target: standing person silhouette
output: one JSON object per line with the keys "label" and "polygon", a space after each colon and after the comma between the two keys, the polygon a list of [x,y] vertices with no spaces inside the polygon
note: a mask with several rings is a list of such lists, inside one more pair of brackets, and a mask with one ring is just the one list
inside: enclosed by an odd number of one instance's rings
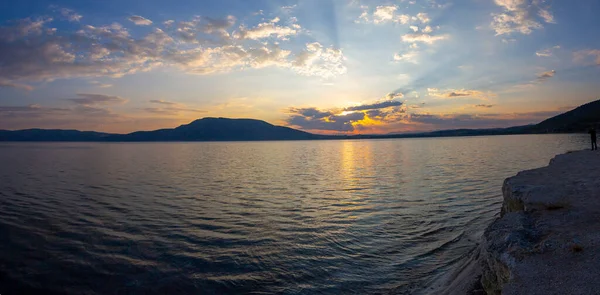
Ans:
{"label": "standing person silhouette", "polygon": [[597,150],[597,142],[596,131],[594,127],[591,127],[591,128],[588,132],[590,135],[591,136],[592,150]]}

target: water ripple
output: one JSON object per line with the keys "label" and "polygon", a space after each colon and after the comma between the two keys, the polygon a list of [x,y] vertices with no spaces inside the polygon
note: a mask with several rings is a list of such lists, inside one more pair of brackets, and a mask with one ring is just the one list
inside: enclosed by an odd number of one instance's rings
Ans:
{"label": "water ripple", "polygon": [[473,248],[485,225],[496,216],[501,202],[500,187],[504,178],[524,169],[545,165],[554,154],[579,147],[585,138],[571,135],[550,136],[509,136],[439,139],[235,143],[155,143],[149,144],[33,143],[0,145],[0,278],[0,293],[91,294],[420,294],[432,292],[437,277],[459,264]]}

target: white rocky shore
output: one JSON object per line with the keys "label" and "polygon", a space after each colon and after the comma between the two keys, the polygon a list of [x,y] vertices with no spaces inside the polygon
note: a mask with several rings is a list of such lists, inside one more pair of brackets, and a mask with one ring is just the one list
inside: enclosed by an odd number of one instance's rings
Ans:
{"label": "white rocky shore", "polygon": [[529,295],[542,294],[600,294],[600,151],[578,151],[556,156],[547,167],[519,172],[516,176],[506,179],[502,188],[504,199],[500,217],[490,224],[485,231],[479,246],[461,268],[449,278],[449,282],[442,294],[525,294]]}
{"label": "white rocky shore", "polygon": [[503,187],[504,200],[500,218],[493,222],[485,231],[480,248],[479,261],[482,273],[481,282],[486,294],[600,294],[600,152],[579,151],[556,156],[547,167],[520,172],[515,176],[505,180]]}

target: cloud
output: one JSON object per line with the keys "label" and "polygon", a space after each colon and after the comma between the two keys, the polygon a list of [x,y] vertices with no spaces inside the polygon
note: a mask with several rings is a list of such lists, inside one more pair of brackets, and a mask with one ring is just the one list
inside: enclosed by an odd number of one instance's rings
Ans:
{"label": "cloud", "polygon": [[310,43],[302,50],[286,50],[281,48],[277,41],[253,40],[262,36],[293,37],[278,27],[273,31],[273,24],[244,31],[244,42],[234,42],[229,31],[235,22],[235,17],[229,16],[222,19],[198,17],[188,22],[169,22],[170,26],[164,31],[156,27],[145,35],[133,37],[127,28],[118,23],[102,26],[82,25],[78,31],[57,31],[51,27],[52,18],[25,19],[13,22],[10,26],[0,27],[0,79],[5,87],[19,85],[25,89],[30,82],[51,81],[62,78],[85,77],[111,77],[116,78],[161,67],[169,67],[193,74],[213,74],[241,70],[274,67],[286,68],[302,75],[328,78],[346,73],[345,58],[341,49],[323,46],[319,43]]}
{"label": "cloud", "polygon": [[418,62],[417,57],[418,59],[419,54],[418,51],[409,51],[405,53],[395,53],[393,57],[393,59],[395,62],[399,62],[403,61],[412,63],[417,64]]}
{"label": "cloud", "polygon": [[289,112],[301,115],[301,116],[308,117],[314,119],[320,119],[331,116],[334,114],[330,111],[322,111],[316,108],[312,107],[310,108],[291,108],[290,107]]}
{"label": "cloud", "polygon": [[555,70],[550,70],[552,71],[546,71],[538,74],[537,77],[537,81],[542,82],[543,82],[555,76],[556,72]]}
{"label": "cloud", "polygon": [[535,53],[537,57],[551,57],[553,54],[553,50],[556,49],[560,49],[560,46],[558,45],[554,46],[553,47],[540,50]]}
{"label": "cloud", "polygon": [[206,113],[206,111],[202,110],[184,107],[168,107],[160,108],[152,107],[149,107],[145,108],[141,108],[146,112],[164,115],[178,115],[183,112],[202,113]]}
{"label": "cloud", "polygon": [[419,13],[413,16],[406,14],[398,14],[399,7],[395,5],[383,5],[377,6],[372,10],[372,14],[369,7],[365,5],[361,6],[362,11],[355,23],[372,23],[376,24],[395,23],[403,24],[418,23],[423,23],[421,24],[429,23],[431,20],[427,13]]}
{"label": "cloud", "polygon": [[540,8],[538,12],[538,15],[547,23],[556,23],[553,15],[550,11],[546,9]]}
{"label": "cloud", "polygon": [[292,126],[306,130],[336,131],[343,132],[349,132],[354,130],[352,123],[364,119],[365,114],[361,112],[355,112],[347,114],[338,114],[336,115],[328,111],[320,111],[315,108],[290,108],[291,116],[287,119],[287,123]]}
{"label": "cloud", "polygon": [[314,42],[306,44],[306,49],[297,55],[291,64],[291,68],[299,74],[307,76],[320,76],[324,78],[329,78],[344,74],[348,71],[345,65],[345,57],[342,50],[333,48],[326,48],[318,42]]}
{"label": "cloud", "polygon": [[149,100],[150,103],[166,105],[177,105],[179,104],[174,102],[162,100]]}
{"label": "cloud", "polygon": [[128,20],[132,22],[136,25],[145,26],[150,25],[153,23],[152,21],[141,16],[135,15],[128,17]]}
{"label": "cloud", "polygon": [[179,103],[170,101],[162,100],[149,100],[150,104],[159,105],[159,107],[150,107],[142,108],[143,111],[150,113],[170,116],[174,115],[178,115],[185,112],[200,113],[205,113],[206,111],[189,107],[184,104]]}
{"label": "cloud", "polygon": [[416,16],[417,19],[422,23],[429,23],[431,19],[430,18],[427,13],[418,13]]}
{"label": "cloud", "polygon": [[475,106],[475,107],[480,108],[491,108],[495,106],[491,104],[478,104],[476,105]]}
{"label": "cloud", "polygon": [[550,117],[564,112],[560,110],[552,110],[550,111],[527,112],[521,113],[506,113],[462,114],[440,114],[414,113],[407,116],[408,121],[412,123],[425,124],[418,129],[433,130],[437,130],[463,128],[495,128],[517,126],[535,123],[538,123]]}
{"label": "cloud", "polygon": [[6,129],[43,128],[51,128],[72,129],[76,126],[84,130],[97,130],[107,124],[119,124],[122,116],[100,107],[75,104],[73,107],[67,108],[46,107],[34,104],[26,106],[0,106],[0,122],[2,122],[2,127]]}
{"label": "cloud", "polygon": [[395,11],[399,8],[393,5],[388,5],[390,6],[377,6],[373,14],[374,23],[382,23],[388,21],[393,21],[395,16],[394,17]]}
{"label": "cloud", "polygon": [[398,120],[401,115],[405,113],[406,109],[402,102],[390,99],[403,97],[401,93],[391,93],[385,96],[386,100],[347,107],[328,110],[322,110],[313,107],[305,108],[289,108],[286,112],[290,115],[286,121],[288,125],[315,132],[329,132],[334,131],[347,133],[362,130],[368,125],[379,125],[385,122],[393,122]]}
{"label": "cloud", "polygon": [[587,50],[582,50],[574,52],[573,55],[574,61],[578,63],[589,64],[593,64],[600,65],[600,50],[596,49],[585,49]]}
{"label": "cloud", "polygon": [[29,91],[33,90],[33,87],[29,85],[16,83],[10,81],[6,81],[0,80],[0,88],[6,87],[11,88],[15,88]]}
{"label": "cloud", "polygon": [[236,32],[235,37],[238,39],[250,39],[255,40],[267,38],[272,36],[279,39],[284,39],[298,34],[300,32],[296,29],[291,27],[285,26],[279,26],[272,22],[266,23],[259,23],[255,28],[250,28],[240,27],[238,32]]}
{"label": "cloud", "polygon": [[78,98],[74,98],[66,99],[72,102],[79,105],[90,106],[101,104],[119,104],[124,103],[128,100],[117,96],[113,96],[100,94],[87,94],[83,93],[81,94],[77,94]]}
{"label": "cloud", "polygon": [[[387,101],[383,101],[370,104],[365,104],[356,106],[348,107],[343,110],[347,111],[360,111],[376,109],[380,109],[397,106],[401,106],[403,103],[399,101],[389,100]],[[391,98],[402,97],[402,94],[394,94],[390,93],[387,97]]]}
{"label": "cloud", "polygon": [[70,9],[65,8],[61,8],[60,11],[61,15],[66,19],[71,22],[79,22],[83,17],[83,16]]}
{"label": "cloud", "polygon": [[428,44],[432,44],[438,41],[445,40],[449,38],[449,35],[435,35],[435,36],[423,33],[416,33],[414,34],[408,34],[404,35],[401,37],[403,42],[411,43],[416,42],[420,42]]}
{"label": "cloud", "polygon": [[106,88],[113,87],[113,84],[101,83],[103,82],[93,80],[91,81],[89,81],[89,83],[95,85],[97,87],[102,88]]}
{"label": "cloud", "polygon": [[390,100],[391,100],[404,97],[404,94],[399,92],[393,92],[386,94],[385,99]]}
{"label": "cloud", "polygon": [[545,1],[533,0],[494,0],[495,4],[499,6],[503,9],[503,13],[493,13],[492,15],[493,19],[490,26],[496,33],[497,36],[506,34],[519,33],[528,35],[534,30],[543,28],[543,26],[540,22],[540,20],[546,23],[554,23],[554,17],[547,7],[543,7],[542,5]]}
{"label": "cloud", "polygon": [[455,98],[468,97],[482,99],[487,99],[490,97],[495,97],[496,94],[489,92],[483,92],[478,90],[458,89],[459,90],[454,89],[450,89],[442,91],[436,88],[428,88],[427,90],[429,95],[432,96],[442,98]]}

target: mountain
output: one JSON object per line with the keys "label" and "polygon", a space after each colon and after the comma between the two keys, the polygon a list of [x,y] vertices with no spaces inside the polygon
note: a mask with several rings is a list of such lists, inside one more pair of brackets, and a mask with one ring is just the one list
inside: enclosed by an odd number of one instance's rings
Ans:
{"label": "mountain", "polygon": [[536,132],[551,133],[578,132],[586,131],[591,125],[598,125],[600,122],[600,99],[592,102],[582,105],[572,110],[548,119],[532,127],[532,131]]}
{"label": "mountain", "polygon": [[13,131],[0,130],[0,141],[248,141],[271,140],[296,140],[393,138],[435,137],[492,135],[546,133],[585,132],[590,126],[600,124],[600,99],[586,104],[567,112],[548,119],[538,124],[505,128],[440,130],[431,132],[404,134],[367,135],[351,135],[333,136],[317,135],[286,127],[273,125],[263,121],[251,119],[205,118],[171,129],[163,129],[151,131],[140,131],[127,134],[113,134],[87,131],[30,129]]}
{"label": "mountain", "polygon": [[276,126],[260,120],[248,119],[208,118],[203,118],[173,129],[163,129],[152,131],[141,131],[123,135],[113,135],[107,138],[107,140],[114,141],[247,141],[270,140],[294,140],[319,139],[321,136],[290,128],[281,126]]}
{"label": "mountain", "polygon": [[0,141],[101,141],[107,139],[111,134],[89,131],[67,130],[27,129],[25,130],[10,131],[6,130],[0,130]]}
{"label": "mountain", "polygon": [[127,134],[112,134],[87,131],[30,129],[13,131],[0,130],[0,141],[117,141],[248,141],[271,140],[298,140],[321,139],[326,137],[286,127],[276,126],[263,121],[250,119],[204,118],[172,129],[163,129],[152,131],[140,131]]}

